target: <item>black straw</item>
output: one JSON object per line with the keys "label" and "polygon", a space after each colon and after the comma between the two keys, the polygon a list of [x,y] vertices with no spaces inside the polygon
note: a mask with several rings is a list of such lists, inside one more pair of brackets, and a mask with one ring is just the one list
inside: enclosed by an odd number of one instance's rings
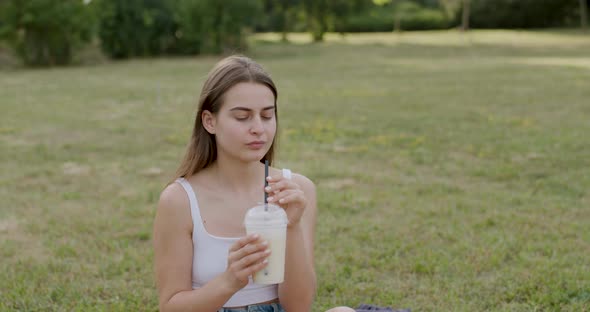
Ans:
{"label": "black straw", "polygon": [[[265,179],[264,177],[265,183],[265,188],[268,187],[268,182],[267,178],[269,174],[269,165],[268,160],[265,160]],[[268,195],[265,189],[264,194],[264,198],[265,210],[268,210],[268,198],[267,200]]]}

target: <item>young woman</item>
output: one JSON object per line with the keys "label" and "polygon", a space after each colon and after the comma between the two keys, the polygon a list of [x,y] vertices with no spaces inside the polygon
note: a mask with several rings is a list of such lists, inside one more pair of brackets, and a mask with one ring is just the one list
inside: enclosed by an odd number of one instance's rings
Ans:
{"label": "young woman", "polygon": [[[272,311],[305,312],[310,311],[316,288],[313,252],[314,235],[317,211],[314,184],[304,176],[297,174],[283,176],[283,170],[270,167],[269,177],[265,177],[264,160],[272,164],[275,148],[278,121],[277,108],[277,90],[269,75],[255,62],[244,56],[233,56],[220,61],[209,74],[201,93],[193,131],[185,156],[177,172],[175,181],[167,186],[161,194],[154,225],[155,266],[161,311]],[[251,276],[266,266],[269,253],[266,242],[254,235],[246,236],[243,222],[246,210],[260,203],[265,191],[269,194],[268,202],[284,207],[288,217],[285,275],[283,284],[259,285],[252,282]],[[340,307],[329,310],[333,312],[355,311],[349,308]],[[265,178],[270,185],[265,189]]]}

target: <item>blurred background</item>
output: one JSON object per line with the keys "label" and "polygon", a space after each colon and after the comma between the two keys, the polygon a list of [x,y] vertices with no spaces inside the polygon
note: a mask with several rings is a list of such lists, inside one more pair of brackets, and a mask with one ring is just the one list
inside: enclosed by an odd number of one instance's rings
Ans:
{"label": "blurred background", "polygon": [[289,168],[310,178],[316,185],[319,212],[315,248],[318,289],[313,311],[324,311],[334,306],[366,303],[424,311],[590,311],[590,84],[590,37],[586,0],[135,0],[0,0],[0,311],[156,311],[158,305],[153,270],[152,225],[159,194],[173,176],[189,140],[202,84],[212,66],[227,54],[243,53],[261,63],[271,74],[278,88],[279,132],[276,168]]}
{"label": "blurred background", "polygon": [[82,61],[75,56],[88,45],[99,47],[103,54],[111,59],[171,55],[192,55],[244,51],[247,47],[247,36],[254,33],[276,32],[281,34],[281,40],[289,41],[288,32],[309,33],[313,41],[322,41],[327,31],[343,35],[347,33],[453,29],[486,28],[520,29],[557,28],[565,27],[586,29],[588,22],[588,1],[582,0],[318,0],[231,0],[224,1],[204,0],[64,0],[3,0],[0,4],[0,31],[2,59],[5,63],[8,51],[13,51],[20,61],[32,66],[62,65]]}

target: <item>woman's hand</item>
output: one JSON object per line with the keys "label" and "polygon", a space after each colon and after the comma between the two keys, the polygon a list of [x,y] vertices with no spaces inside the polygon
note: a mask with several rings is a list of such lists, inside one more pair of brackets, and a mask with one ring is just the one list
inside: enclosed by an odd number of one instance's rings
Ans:
{"label": "woman's hand", "polygon": [[272,176],[266,178],[270,185],[264,189],[270,195],[267,199],[269,203],[275,204],[285,209],[289,222],[288,226],[292,227],[298,224],[307,205],[307,200],[303,190],[301,188],[294,180],[286,178],[282,176]]}
{"label": "woman's hand", "polygon": [[258,234],[252,234],[240,239],[230,247],[228,255],[228,264],[227,269],[224,274],[231,288],[237,291],[245,287],[248,283],[249,277],[267,266],[267,258],[270,254],[270,249],[268,249],[268,242],[261,240]]}

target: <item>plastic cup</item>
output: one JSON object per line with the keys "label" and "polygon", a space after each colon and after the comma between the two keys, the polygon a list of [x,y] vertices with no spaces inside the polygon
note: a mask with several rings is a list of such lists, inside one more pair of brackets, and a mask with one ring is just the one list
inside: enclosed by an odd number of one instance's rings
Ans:
{"label": "plastic cup", "polygon": [[282,283],[284,279],[285,256],[286,250],[286,232],[288,221],[287,216],[284,210],[276,205],[268,204],[260,204],[252,208],[247,211],[244,222],[247,234],[257,234],[264,240],[268,242],[271,253],[267,259],[268,263],[266,267],[253,275],[254,282],[258,284],[275,284]]}

